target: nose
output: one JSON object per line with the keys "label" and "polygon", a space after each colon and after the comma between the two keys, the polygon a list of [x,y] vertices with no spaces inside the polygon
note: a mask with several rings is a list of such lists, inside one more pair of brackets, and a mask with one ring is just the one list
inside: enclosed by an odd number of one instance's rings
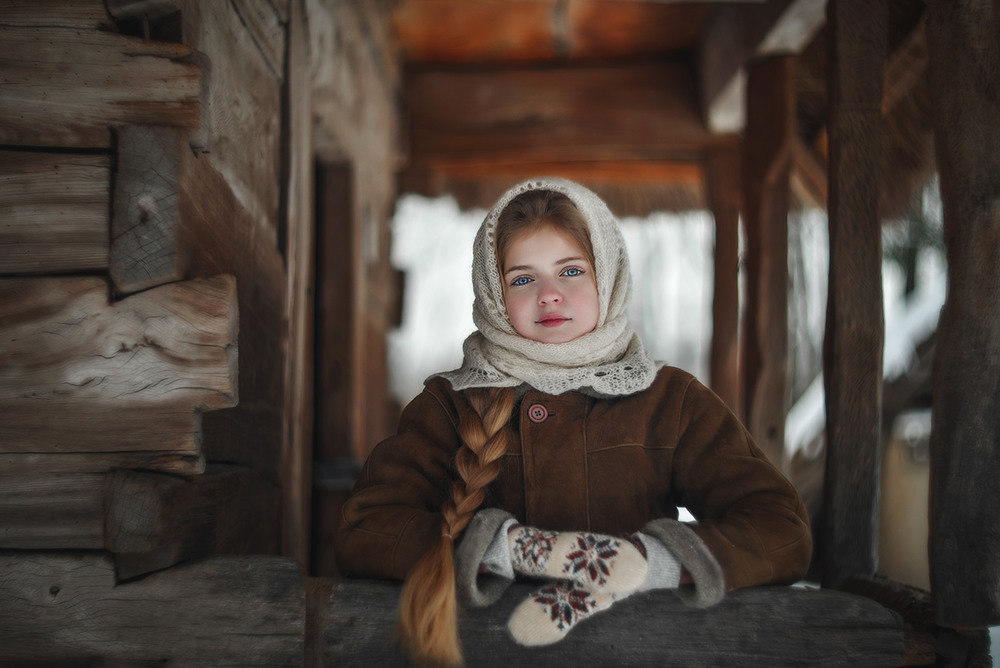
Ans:
{"label": "nose", "polygon": [[538,299],[539,304],[544,305],[549,305],[559,303],[562,301],[562,296],[553,281],[542,281],[539,286]]}

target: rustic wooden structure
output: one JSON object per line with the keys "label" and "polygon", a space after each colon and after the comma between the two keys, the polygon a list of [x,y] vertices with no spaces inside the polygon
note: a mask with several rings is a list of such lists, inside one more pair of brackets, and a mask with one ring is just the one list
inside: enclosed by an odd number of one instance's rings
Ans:
{"label": "rustic wooden structure", "polygon": [[[996,162],[1000,116],[989,91],[999,70],[994,2],[917,1],[773,0],[762,2],[492,1],[154,0],[13,0],[0,7],[0,575],[0,663],[318,665],[402,664],[391,642],[396,584],[337,580],[328,537],[353,470],[377,440],[392,429],[396,410],[387,397],[386,333],[399,322],[403,278],[389,265],[390,215],[399,192],[452,193],[465,205],[486,206],[514,180],[543,173],[574,177],[601,193],[619,215],[708,207],[717,221],[712,384],[781,466],[787,379],[785,236],[789,210],[806,202],[830,210],[831,259],[827,338],[827,470],[818,555],[823,589],[763,589],[735,593],[714,610],[693,612],[667,596],[641,596],[592,621],[594,632],[533,655],[508,645],[501,626],[524,590],[518,586],[496,607],[467,614],[462,631],[471,665],[487,665],[492,653],[532,660],[568,653],[614,652],[614,663],[681,665],[985,664],[983,628],[1000,622],[997,516],[997,456]],[[880,580],[874,552],[881,412],[880,222],[935,169],[930,127],[912,123],[928,94],[934,87],[933,119],[949,250],[949,299],[942,317],[935,374],[930,593]],[[740,328],[739,220],[747,239],[745,313]]]}

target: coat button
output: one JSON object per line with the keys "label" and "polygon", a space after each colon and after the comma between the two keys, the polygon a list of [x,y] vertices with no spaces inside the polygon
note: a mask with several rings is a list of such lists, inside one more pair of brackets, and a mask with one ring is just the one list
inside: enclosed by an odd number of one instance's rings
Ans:
{"label": "coat button", "polygon": [[536,403],[529,406],[528,411],[528,416],[531,421],[537,423],[542,423],[548,418],[548,412],[545,406],[539,403]]}

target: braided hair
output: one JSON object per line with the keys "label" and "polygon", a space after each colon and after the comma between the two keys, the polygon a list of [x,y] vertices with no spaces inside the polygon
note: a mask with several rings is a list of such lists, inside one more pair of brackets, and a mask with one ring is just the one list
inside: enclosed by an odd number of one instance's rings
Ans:
{"label": "braided hair", "polygon": [[[465,413],[457,428],[463,444],[456,453],[455,466],[460,478],[451,485],[448,498],[442,505],[441,539],[412,567],[406,577],[401,595],[399,635],[412,658],[422,666],[457,666],[463,663],[457,628],[457,607],[454,560],[454,541],[458,539],[484,501],[488,487],[499,475],[501,458],[508,449],[508,424],[513,413],[516,399],[514,387],[467,388],[463,393],[473,409]],[[547,190],[523,192],[512,200],[498,218],[496,232],[496,258],[501,267],[507,250],[515,236],[526,230],[548,225],[568,232],[585,252],[593,265],[593,250],[586,221],[577,207],[565,194]]]}

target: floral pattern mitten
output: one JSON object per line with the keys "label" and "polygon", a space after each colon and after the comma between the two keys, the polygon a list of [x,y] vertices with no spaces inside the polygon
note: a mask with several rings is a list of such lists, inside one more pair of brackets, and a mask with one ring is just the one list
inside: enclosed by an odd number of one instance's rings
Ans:
{"label": "floral pattern mitten", "polygon": [[595,594],[628,594],[637,590],[644,582],[648,568],[646,558],[633,542],[623,538],[585,532],[552,532],[515,524],[508,532],[511,561],[515,572],[528,576],[570,581]]}

